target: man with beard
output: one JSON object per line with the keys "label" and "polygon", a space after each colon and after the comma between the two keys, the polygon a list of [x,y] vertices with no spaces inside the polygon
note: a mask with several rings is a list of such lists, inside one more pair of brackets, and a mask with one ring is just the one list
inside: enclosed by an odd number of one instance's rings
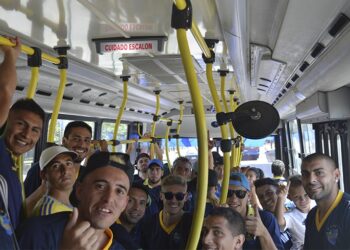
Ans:
{"label": "man with beard", "polygon": [[135,183],[139,182],[143,182],[146,178],[147,180],[147,171],[148,163],[150,160],[150,156],[146,153],[140,153],[136,158],[135,162],[136,166],[137,171],[138,169],[138,174],[134,175],[134,181]]}
{"label": "man with beard", "polygon": [[350,229],[350,195],[339,190],[338,183],[340,176],[340,172],[334,160],[328,156],[320,153],[314,153],[304,158],[301,165],[302,179],[303,185],[306,192],[310,198],[315,200],[317,205],[308,213],[305,224],[306,225],[305,236],[304,249],[349,249],[350,245],[350,239],[349,235]]}
{"label": "man with beard", "polygon": [[[81,163],[86,157],[89,153],[92,134],[92,130],[90,126],[86,123],[82,121],[73,121],[68,123],[64,131],[64,136],[62,140],[62,145],[68,149],[75,152],[77,156],[74,162],[75,166],[81,169],[82,168]],[[31,214],[34,207],[47,191],[46,186],[47,186],[46,181],[41,179],[40,174],[40,169],[39,162],[37,162],[28,170],[27,176],[24,182],[25,193],[27,198],[26,199],[26,206],[27,214]]]}
{"label": "man with beard", "polygon": [[123,249],[121,245],[117,242],[118,236],[113,236],[112,232],[109,228],[118,218],[127,205],[128,201],[128,192],[132,182],[133,176],[133,168],[130,163],[128,155],[121,153],[97,152],[90,157],[87,164],[79,178],[76,185],[75,194],[77,202],[77,208],[74,208],[73,212],[65,212],[53,214],[46,216],[33,217],[25,222],[18,231],[19,239],[19,244],[22,249]]}
{"label": "man with beard", "polygon": [[148,194],[148,188],[140,183],[133,183],[131,189],[130,187],[128,205],[121,215],[119,219],[116,223],[112,225],[111,230],[118,235],[118,241],[127,249],[140,249],[141,233],[141,222],[144,217],[146,209],[150,204],[151,200]]}
{"label": "man with beard", "polygon": [[70,203],[69,198],[71,192],[79,171],[78,167],[74,165],[74,160],[77,156],[75,152],[71,151],[64,147],[60,146],[52,146],[43,151],[40,157],[39,165],[40,165],[42,179],[47,183],[47,192],[39,201],[36,205],[33,212],[33,216],[42,216],[65,211],[72,211],[73,207]]}
{"label": "man with beard", "polygon": [[163,175],[164,171],[163,170],[164,167],[162,161],[157,159],[152,159],[154,160],[149,161],[147,169],[147,179],[142,183],[145,187],[149,188],[149,194],[152,200],[151,204],[146,211],[146,213],[145,217],[148,217],[154,214],[158,213],[162,206],[160,199],[161,185],[161,179]]}
{"label": "man with beard", "polygon": [[187,197],[187,182],[182,176],[169,175],[162,180],[160,197],[163,202],[163,210],[149,218],[145,220],[142,230],[141,243],[141,247],[144,249],[185,249],[186,244],[192,221],[192,215],[184,212],[183,207]]}

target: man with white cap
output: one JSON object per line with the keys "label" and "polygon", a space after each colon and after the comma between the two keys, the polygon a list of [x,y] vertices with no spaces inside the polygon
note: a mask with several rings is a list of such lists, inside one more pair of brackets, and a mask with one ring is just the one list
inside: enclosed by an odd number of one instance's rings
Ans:
{"label": "man with white cap", "polygon": [[41,177],[45,182],[47,186],[47,192],[37,203],[33,211],[33,215],[38,216],[42,216],[65,211],[72,211],[72,207],[69,201],[69,197],[78,174],[79,168],[74,162],[77,157],[76,153],[62,146],[51,146],[43,151],[40,157],[39,163],[40,167],[40,173]]}

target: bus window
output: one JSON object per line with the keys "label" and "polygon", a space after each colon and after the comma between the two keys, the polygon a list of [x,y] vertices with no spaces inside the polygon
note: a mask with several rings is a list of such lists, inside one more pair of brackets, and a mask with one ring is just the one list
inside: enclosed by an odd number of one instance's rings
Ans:
{"label": "bus window", "polygon": [[312,127],[312,124],[301,124],[303,137],[304,147],[304,154],[307,155],[311,154],[315,152],[316,152],[315,141],[315,133]]}
{"label": "bus window", "polygon": [[[198,147],[197,138],[180,138],[179,140],[180,152],[181,156],[188,158],[191,162],[193,164],[198,158]],[[176,146],[176,139],[171,139],[168,143],[169,151],[168,149],[170,161],[172,164],[174,161],[178,156],[178,154]],[[163,160],[166,161],[165,148],[165,141],[163,138],[161,141],[161,146],[164,150],[163,156]]]}
{"label": "bus window", "polygon": [[300,146],[299,134],[298,131],[297,120],[292,120],[294,121],[289,122],[290,127],[291,143],[291,149],[292,147],[291,153],[292,153],[291,157],[293,158],[293,173],[300,173],[301,160],[300,155],[301,151]]}
{"label": "bus window", "polygon": [[[115,123],[111,122],[103,122],[102,124],[101,135],[101,139],[110,140],[114,139],[113,138]],[[121,123],[118,129],[117,141],[118,140],[126,140],[127,138],[127,128],[128,128],[127,124],[125,124]],[[125,152],[126,150],[126,144],[119,144],[116,148],[116,152]],[[112,145],[109,145],[108,147],[109,151],[112,151]]]}
{"label": "bus window", "polygon": [[336,137],[337,150],[338,158],[338,166],[340,173],[340,188],[343,192],[344,190],[344,186],[343,169],[343,164],[342,160],[343,160],[342,154],[342,150],[341,139],[339,134],[337,134]]}
{"label": "bus window", "polygon": [[273,135],[265,138],[256,140],[250,139],[244,139],[244,148],[242,153],[242,157],[241,166],[247,166],[261,168],[264,172],[266,177],[272,176],[271,169],[271,164],[275,159],[275,141]]}
{"label": "bus window", "polygon": [[331,141],[330,134],[327,134],[327,138],[328,150],[328,154],[331,158],[332,154]]}
{"label": "bus window", "polygon": [[[54,143],[59,144],[63,143],[62,142],[62,139],[64,135],[64,130],[68,123],[72,122],[74,120],[62,119],[58,119],[56,125],[55,133],[54,138]],[[90,127],[91,125],[92,131],[92,136],[93,138],[95,127],[95,123],[92,121],[83,121],[86,122]],[[50,124],[51,120],[51,118],[49,122],[48,124]]]}
{"label": "bus window", "polygon": [[23,155],[23,178],[24,180],[26,176],[27,174],[27,173],[31,166],[34,161],[35,146],[34,148],[24,154]]}

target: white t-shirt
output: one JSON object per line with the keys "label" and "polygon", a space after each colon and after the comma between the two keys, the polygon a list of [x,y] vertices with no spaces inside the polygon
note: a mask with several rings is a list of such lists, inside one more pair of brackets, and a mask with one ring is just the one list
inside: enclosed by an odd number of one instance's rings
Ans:
{"label": "white t-shirt", "polygon": [[286,223],[284,230],[288,229],[291,235],[292,239],[293,247],[292,245],[291,250],[303,249],[305,233],[305,220],[307,216],[307,213],[302,213],[299,209],[295,208],[294,209],[285,213],[284,216]]}

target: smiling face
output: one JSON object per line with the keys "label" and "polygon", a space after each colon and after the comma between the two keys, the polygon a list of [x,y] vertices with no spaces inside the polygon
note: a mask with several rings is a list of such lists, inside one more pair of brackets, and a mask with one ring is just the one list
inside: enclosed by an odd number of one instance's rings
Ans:
{"label": "smiling face", "polygon": [[8,117],[6,130],[4,136],[7,148],[15,155],[18,156],[23,154],[31,150],[35,145],[40,138],[43,124],[43,122],[39,115],[26,110],[15,110],[10,112]]}
{"label": "smiling face", "polygon": [[76,191],[76,195],[79,202],[78,208],[79,212],[79,219],[89,221],[94,229],[105,229],[111,226],[119,217],[122,211],[124,210],[128,203],[128,195],[127,195],[130,185],[128,177],[123,170],[110,166],[101,167],[94,170],[86,176],[81,183],[78,183]]}
{"label": "smiling face", "polygon": [[125,210],[122,215],[122,218],[126,220],[128,224],[129,223],[132,224],[137,224],[142,218],[144,216],[147,205],[147,194],[143,190],[138,188],[132,187],[129,192],[129,199],[128,204]]}
{"label": "smiling face", "polygon": [[202,242],[204,250],[214,249],[221,250],[228,250],[241,249],[243,243],[242,238],[244,238],[244,235],[240,235],[234,236],[229,227],[229,223],[228,223],[227,219],[221,216],[208,216],[205,220],[203,225],[202,234]]}
{"label": "smiling face", "polygon": [[64,146],[70,150],[71,150],[78,154],[78,158],[74,161],[79,162],[81,162],[87,155],[89,151],[90,147],[91,138],[92,136],[90,132],[87,128],[81,127],[74,127],[70,129],[70,132],[67,138],[65,136],[62,141],[63,146]]}
{"label": "smiling face", "polygon": [[316,200],[316,202],[322,200],[329,200],[331,203],[338,192],[338,185],[337,183],[340,177],[339,169],[338,169],[326,159],[316,159],[311,162],[306,163],[302,164],[302,179],[303,185],[307,194],[308,194],[310,198]]}
{"label": "smiling face", "polygon": [[256,193],[263,208],[264,209],[274,213],[276,207],[278,196],[277,191],[277,187],[276,187],[272,185],[264,185],[257,188],[256,189]]}
{"label": "smiling face", "polygon": [[[248,191],[247,193],[243,199],[238,198],[236,194],[231,195],[233,196],[227,197],[227,203],[230,208],[240,213],[243,218],[247,217],[246,216],[248,203],[250,197],[250,193]],[[233,186],[235,185],[230,185],[229,188],[229,190],[240,190],[247,191],[246,189],[240,186],[241,187]]]}
{"label": "smiling face", "polygon": [[291,187],[289,189],[289,199],[293,201],[297,208],[304,213],[305,213],[309,212],[310,208],[310,203],[311,201],[304,188],[300,185],[301,186]]}
{"label": "smiling face", "polygon": [[[162,186],[162,191],[160,195],[160,197],[163,202],[164,208],[163,206],[163,211],[172,215],[175,215],[181,212],[185,203],[187,199],[187,186],[177,185],[171,185],[167,186]],[[183,199],[179,201],[176,198],[174,194],[171,200],[167,200],[165,197],[164,193],[168,193],[166,192],[171,192],[172,194],[181,193],[185,194]]]}
{"label": "smiling face", "polygon": [[47,180],[49,186],[49,190],[53,189],[57,190],[66,191],[72,190],[74,184],[77,177],[78,171],[78,167],[74,165],[71,155],[62,153],[54,158],[44,169],[42,172],[43,179]]}

